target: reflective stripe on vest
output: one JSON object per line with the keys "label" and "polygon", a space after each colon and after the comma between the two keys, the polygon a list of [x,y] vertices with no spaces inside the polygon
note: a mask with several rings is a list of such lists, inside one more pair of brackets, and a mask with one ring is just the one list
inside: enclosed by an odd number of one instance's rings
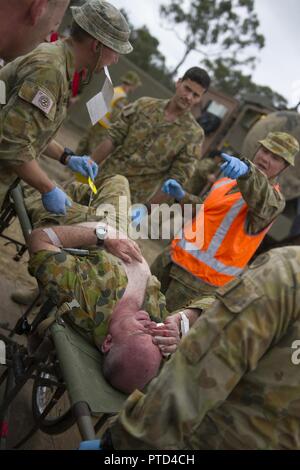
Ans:
{"label": "reflective stripe on vest", "polygon": [[98,122],[102,127],[107,128],[105,129],[110,128],[111,124],[111,116],[113,109],[118,101],[123,98],[126,98],[127,96],[126,92],[124,90],[121,86],[117,86],[119,87],[114,88],[114,95],[110,104],[109,107],[108,111],[104,117],[100,120]]}
{"label": "reflective stripe on vest", "polygon": [[[173,262],[203,281],[216,286],[222,286],[241,273],[260,244],[272,224],[257,234],[251,235],[247,234],[245,227],[247,218],[248,207],[240,192],[230,192],[237,185],[236,181],[223,178],[214,184],[204,203],[204,228],[197,214],[192,222],[185,227],[182,239],[173,239],[171,254]],[[199,230],[204,229],[204,245],[200,244],[201,237],[197,240],[194,234]],[[279,191],[279,185],[274,188]]]}
{"label": "reflective stripe on vest", "polygon": [[243,268],[238,268],[230,266],[226,266],[215,258],[215,255],[226,235],[235,218],[244,204],[245,202],[242,198],[234,204],[225,217],[220,225],[211,241],[209,246],[206,251],[199,250],[195,244],[187,241],[185,238],[179,241],[179,246],[196,258],[218,272],[226,275],[235,276],[239,275],[243,270]]}

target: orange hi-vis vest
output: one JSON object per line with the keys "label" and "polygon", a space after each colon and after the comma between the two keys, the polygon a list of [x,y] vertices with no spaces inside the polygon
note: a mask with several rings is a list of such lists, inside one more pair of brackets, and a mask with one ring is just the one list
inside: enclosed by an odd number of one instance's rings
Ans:
{"label": "orange hi-vis vest", "polygon": [[[202,222],[204,219],[204,227],[199,224],[200,213],[184,228],[182,238],[175,238],[172,243],[171,256],[173,262],[208,284],[215,286],[223,286],[241,273],[269,230],[272,224],[257,234],[249,235],[246,231],[246,222],[248,207],[240,192],[229,193],[232,188],[236,186],[236,180],[222,178],[214,184],[204,203],[204,217],[202,216]],[[202,240],[196,241],[195,233],[199,228],[204,231]],[[279,185],[274,188],[279,192]]]}
{"label": "orange hi-vis vest", "polygon": [[110,128],[111,126],[111,117],[112,111],[116,104],[120,99],[128,97],[122,86],[119,86],[114,88],[114,94],[111,102],[110,103],[109,108],[106,114],[103,118],[98,121],[99,124],[106,129]]}

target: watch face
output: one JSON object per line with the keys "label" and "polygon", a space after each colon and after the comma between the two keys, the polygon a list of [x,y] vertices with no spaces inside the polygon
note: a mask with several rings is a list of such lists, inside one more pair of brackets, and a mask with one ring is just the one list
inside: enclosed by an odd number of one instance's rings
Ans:
{"label": "watch face", "polygon": [[99,225],[96,229],[96,234],[98,239],[100,240],[104,240],[107,233],[107,231],[106,227],[100,226]]}

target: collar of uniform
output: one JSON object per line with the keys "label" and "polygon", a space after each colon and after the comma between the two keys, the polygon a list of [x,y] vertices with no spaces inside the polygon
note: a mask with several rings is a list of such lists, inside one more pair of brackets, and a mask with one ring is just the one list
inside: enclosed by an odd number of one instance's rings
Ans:
{"label": "collar of uniform", "polygon": [[[171,124],[171,125],[175,124],[181,127],[181,128],[185,127],[190,128],[191,126],[191,117],[193,121],[194,120],[193,116],[190,111],[187,111],[182,114],[179,115],[175,120],[171,122],[167,122],[167,124]],[[162,112],[164,115],[164,112],[168,104],[170,103],[171,99],[167,100],[163,100],[163,107]]]}
{"label": "collar of uniform", "polygon": [[66,56],[66,67],[68,79],[70,81],[72,80],[75,70],[75,59],[73,50],[71,45],[68,41],[67,39],[62,41],[64,48]]}

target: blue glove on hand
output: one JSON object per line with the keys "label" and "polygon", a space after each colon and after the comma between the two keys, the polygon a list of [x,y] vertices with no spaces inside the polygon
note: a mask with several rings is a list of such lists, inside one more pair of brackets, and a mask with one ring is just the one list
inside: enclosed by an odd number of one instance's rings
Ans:
{"label": "blue glove on hand", "polygon": [[71,207],[72,203],[68,196],[60,188],[56,187],[50,191],[46,193],[42,194],[42,202],[45,209],[49,212],[57,214],[61,214],[66,215],[66,207]]}
{"label": "blue glove on hand", "polygon": [[177,200],[179,201],[180,200],[184,197],[185,193],[185,192],[180,184],[174,179],[169,179],[164,182],[164,183],[161,189],[162,191],[163,192],[173,197]]}
{"label": "blue glove on hand", "polygon": [[249,170],[249,166],[238,158],[227,154],[225,153],[221,153],[221,156],[225,161],[221,166],[222,171],[224,175],[225,176],[232,179],[236,179],[242,176],[247,174]]}
{"label": "blue glove on hand", "polygon": [[68,160],[67,165],[72,171],[77,172],[88,178],[89,176],[93,181],[96,176],[97,176],[98,170],[98,165],[88,156],[71,156]]}
{"label": "blue glove on hand", "polygon": [[140,224],[141,220],[148,215],[148,211],[146,207],[142,205],[138,205],[140,206],[133,207],[131,210],[131,218],[132,224],[134,227]]}
{"label": "blue glove on hand", "polygon": [[80,442],[80,444],[78,450],[102,450],[101,445],[101,441],[99,440],[87,440],[89,441],[84,441]]}

